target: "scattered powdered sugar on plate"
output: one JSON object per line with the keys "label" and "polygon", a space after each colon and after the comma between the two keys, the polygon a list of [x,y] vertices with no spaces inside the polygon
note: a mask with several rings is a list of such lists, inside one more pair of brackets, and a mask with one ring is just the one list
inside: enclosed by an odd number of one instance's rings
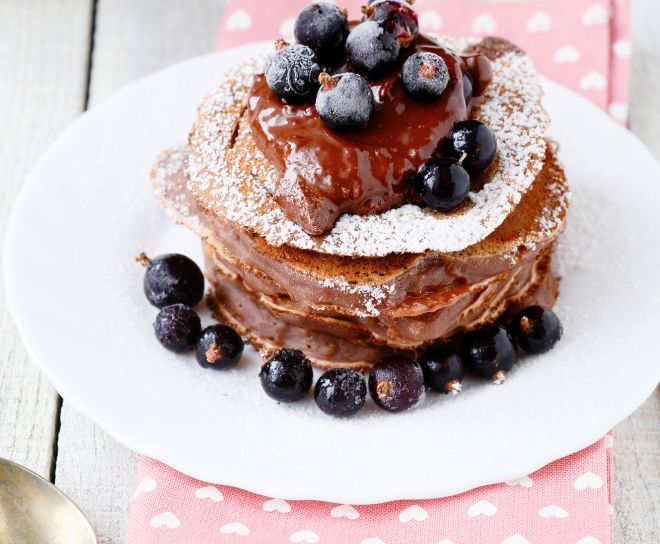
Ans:
{"label": "scattered powdered sugar on plate", "polygon": [[[475,117],[490,126],[497,137],[499,150],[497,170],[481,190],[470,194],[472,206],[460,214],[448,215],[410,203],[377,215],[344,214],[329,233],[321,236],[310,236],[284,214],[267,191],[276,172],[259,151],[252,155],[249,167],[241,161],[229,161],[227,155],[236,138],[235,127],[246,106],[253,76],[260,72],[263,56],[240,61],[239,65],[227,73],[225,81],[207,96],[199,107],[198,118],[189,139],[188,171],[193,192],[207,211],[261,236],[272,246],[288,245],[329,254],[351,256],[381,256],[393,253],[419,253],[430,250],[444,252],[459,251],[484,239],[503,222],[535,179],[543,164],[548,116],[541,103],[542,91],[531,60],[518,49],[504,53],[493,60],[493,77]],[[444,37],[439,43],[456,50],[479,45],[479,40],[452,40]]]}

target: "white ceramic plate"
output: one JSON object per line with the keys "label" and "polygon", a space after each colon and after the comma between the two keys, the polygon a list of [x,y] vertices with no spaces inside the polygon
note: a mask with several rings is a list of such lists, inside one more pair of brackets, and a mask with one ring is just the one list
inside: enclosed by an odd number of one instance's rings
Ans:
{"label": "white ceramic plate", "polygon": [[259,361],[250,349],[237,369],[223,373],[201,369],[191,356],[175,356],[162,349],[153,337],[152,324],[156,312],[142,296],[142,270],[132,259],[142,249],[153,255],[177,250],[200,260],[200,243],[191,233],[174,226],[153,198],[146,175],[158,151],[185,140],[201,97],[221,79],[224,68],[263,45],[245,47],[187,61],[133,84],[73,123],[34,167],[12,211],[4,252],[8,303],[28,350],[64,398],[126,445],[200,479],[288,499],[314,499],[357,504],[408,498],[439,497],[518,477],[593,443],[643,402],[658,381],[660,306],[658,236],[660,232],[660,170],[639,141],[583,99],[547,81],[547,105],[555,120],[552,133],[562,143],[561,152],[573,187],[574,201],[559,253],[563,283],[557,310],[564,323],[565,337],[553,351],[518,365],[504,386],[470,382],[459,398],[431,395],[420,409],[393,417],[369,404],[349,421],[325,417],[310,398],[294,405],[278,405],[264,394],[257,378]]}

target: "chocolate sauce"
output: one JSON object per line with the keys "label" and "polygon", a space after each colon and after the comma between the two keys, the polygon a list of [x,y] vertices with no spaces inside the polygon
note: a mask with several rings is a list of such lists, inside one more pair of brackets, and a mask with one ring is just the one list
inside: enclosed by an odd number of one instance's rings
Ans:
{"label": "chocolate sauce", "polygon": [[415,46],[402,52],[400,64],[415,51],[431,51],[441,56],[447,65],[450,78],[447,88],[438,100],[421,103],[407,96],[400,79],[400,65],[387,76],[370,82],[376,101],[376,108],[366,128],[357,131],[341,133],[332,131],[323,124],[313,104],[299,105],[285,105],[270,91],[263,75],[256,76],[248,103],[246,114],[253,138],[263,154],[275,167],[280,177],[276,184],[273,196],[286,214],[309,234],[318,235],[330,230],[341,213],[369,214],[385,211],[403,203],[410,198],[412,177],[421,165],[434,155],[455,123],[468,118],[472,104],[465,105],[462,82],[463,68],[470,71],[475,83],[475,96],[484,90],[490,77],[490,63],[486,57],[478,55],[462,59],[429,39],[419,36]]}

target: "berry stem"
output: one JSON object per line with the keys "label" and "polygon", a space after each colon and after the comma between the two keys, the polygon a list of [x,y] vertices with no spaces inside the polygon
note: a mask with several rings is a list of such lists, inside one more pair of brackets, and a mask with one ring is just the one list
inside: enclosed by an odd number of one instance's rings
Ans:
{"label": "berry stem", "polygon": [[446,384],[445,387],[446,391],[452,394],[453,395],[457,395],[462,392],[462,384],[457,380],[452,380]]}
{"label": "berry stem", "polygon": [[331,90],[331,89],[335,88],[337,84],[337,80],[330,75],[326,72],[322,72],[319,76],[318,80],[321,85],[325,91]]}
{"label": "berry stem", "polygon": [[374,10],[373,6],[362,6],[361,9],[362,14],[368,19],[372,16],[375,10]]}
{"label": "berry stem", "polygon": [[434,75],[436,70],[435,69],[432,65],[426,64],[421,64],[419,68],[419,75],[425,79],[429,79],[433,78]]}
{"label": "berry stem", "polygon": [[494,384],[498,385],[502,385],[506,380],[506,376],[504,372],[500,370],[493,374],[492,377]]}
{"label": "berry stem", "polygon": [[279,39],[275,41],[275,48],[278,52],[279,51],[289,46],[289,43],[285,40],[283,38],[279,38]]}
{"label": "berry stem", "polygon": [[139,263],[143,266],[146,267],[150,266],[152,262],[148,257],[145,252],[141,252],[136,256],[135,261]]}
{"label": "berry stem", "polygon": [[459,164],[461,164],[462,165],[464,161],[467,157],[468,154],[465,152],[463,152],[463,153],[459,160],[458,159]]}

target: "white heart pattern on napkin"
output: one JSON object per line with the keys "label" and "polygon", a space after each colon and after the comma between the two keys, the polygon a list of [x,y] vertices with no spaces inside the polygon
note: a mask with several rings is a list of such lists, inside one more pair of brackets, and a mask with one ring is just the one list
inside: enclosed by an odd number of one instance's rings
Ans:
{"label": "white heart pattern on napkin", "polygon": [[443,24],[443,20],[439,13],[435,10],[426,10],[419,15],[419,27],[427,30],[434,31],[438,31],[442,28]]}
{"label": "white heart pattern on napkin", "polygon": [[576,544],[601,544],[601,542],[594,537],[592,536],[586,536],[578,541]]}
{"label": "white heart pattern on napkin", "polygon": [[504,540],[503,540],[501,544],[530,544],[530,542],[520,534],[516,533],[510,537]]}
{"label": "white heart pattern on napkin", "polygon": [[566,518],[570,515],[565,510],[560,507],[556,505],[550,505],[540,509],[538,512],[541,517],[548,518],[556,517],[557,518]]}
{"label": "white heart pattern on napkin", "polygon": [[[624,122],[628,117],[628,105],[625,103],[613,102],[609,105],[608,110],[609,114],[616,120],[620,122]],[[613,447],[606,442],[606,447]],[[611,439],[609,443],[611,445]]]}
{"label": "white heart pattern on napkin", "polygon": [[610,14],[607,8],[606,8],[601,4],[594,4],[583,13],[582,18],[582,23],[584,27],[597,26],[603,26],[608,24]]}
{"label": "white heart pattern on napkin", "polygon": [[264,502],[262,507],[265,512],[272,512],[287,513],[291,512],[291,507],[288,502],[282,499],[274,498]]}
{"label": "white heart pattern on napkin", "polygon": [[630,41],[622,40],[616,40],[613,45],[612,48],[615,55],[621,58],[626,58],[631,56],[632,50],[632,45]]}
{"label": "white heart pattern on napkin", "polygon": [[497,28],[497,23],[491,15],[484,13],[475,18],[472,23],[471,27],[473,32],[477,34],[492,34],[496,32]]}
{"label": "white heart pattern on napkin", "polygon": [[200,488],[195,491],[195,496],[199,499],[209,499],[215,502],[220,502],[224,500],[224,496],[220,490],[213,486],[208,486]]}
{"label": "white heart pattern on napkin", "polygon": [[150,492],[156,489],[157,485],[156,481],[150,477],[146,477],[140,481],[135,490],[133,497],[133,499],[137,498],[141,494]]}
{"label": "white heart pattern on napkin", "polygon": [[417,505],[413,505],[403,510],[399,515],[399,521],[405,523],[413,520],[416,521],[423,521],[427,519],[428,515],[427,511],[423,508]]}
{"label": "white heart pattern on napkin", "polygon": [[583,77],[580,82],[580,89],[584,91],[592,90],[593,89],[597,90],[601,90],[605,88],[607,84],[607,80],[603,74],[597,71],[592,71]]}
{"label": "white heart pattern on napkin", "polygon": [[564,45],[555,51],[553,57],[553,61],[557,64],[571,63],[575,63],[579,61],[581,57],[579,50],[575,47],[571,45]]}
{"label": "white heart pattern on napkin", "polygon": [[579,477],[574,481],[574,489],[581,491],[589,488],[596,489],[600,488],[603,484],[602,478],[597,475],[593,473],[588,471]]}
{"label": "white heart pattern on napkin", "polygon": [[320,537],[315,533],[309,530],[302,530],[297,532],[290,535],[290,541],[294,543],[305,544],[315,544],[320,541]]}
{"label": "white heart pattern on napkin", "polygon": [[229,16],[226,22],[226,29],[230,31],[237,30],[246,30],[252,27],[252,20],[249,14],[245,10],[239,9],[233,13]]}
{"label": "white heart pattern on napkin", "polygon": [[361,541],[360,544],[385,544],[385,542],[380,539],[376,537],[372,538],[368,538]]}
{"label": "white heart pattern on napkin", "polygon": [[507,486],[515,486],[519,485],[524,488],[531,488],[533,485],[533,480],[528,476],[523,476],[523,477],[513,480],[505,482]]}
{"label": "white heart pattern on napkin", "polygon": [[526,28],[529,33],[533,33],[546,32],[550,31],[552,27],[552,20],[550,16],[547,12],[543,11],[539,11],[530,17],[527,22]]}
{"label": "white heart pattern on napkin", "polygon": [[181,525],[180,520],[171,512],[164,512],[157,515],[152,518],[150,523],[152,527],[157,528],[165,526],[171,529],[176,529]]}
{"label": "white heart pattern on napkin", "polygon": [[437,544],[454,544],[454,542],[448,539],[444,539]]}
{"label": "white heart pattern on napkin", "polygon": [[296,19],[294,16],[293,18],[289,18],[284,20],[281,24],[279,28],[280,32],[280,35],[286,38],[293,36]]}
{"label": "white heart pattern on napkin", "polygon": [[359,513],[355,508],[350,505],[343,504],[335,507],[331,509],[330,515],[336,518],[340,518],[344,517],[350,520],[354,520],[359,518]]}
{"label": "white heart pattern on napkin", "polygon": [[249,528],[240,522],[234,522],[223,525],[220,530],[222,534],[234,534],[242,536],[246,536],[250,534]]}
{"label": "white heart pattern on napkin", "polygon": [[485,500],[481,500],[469,507],[468,512],[468,516],[473,517],[482,515],[489,516],[494,516],[497,512],[497,508],[490,502]]}

